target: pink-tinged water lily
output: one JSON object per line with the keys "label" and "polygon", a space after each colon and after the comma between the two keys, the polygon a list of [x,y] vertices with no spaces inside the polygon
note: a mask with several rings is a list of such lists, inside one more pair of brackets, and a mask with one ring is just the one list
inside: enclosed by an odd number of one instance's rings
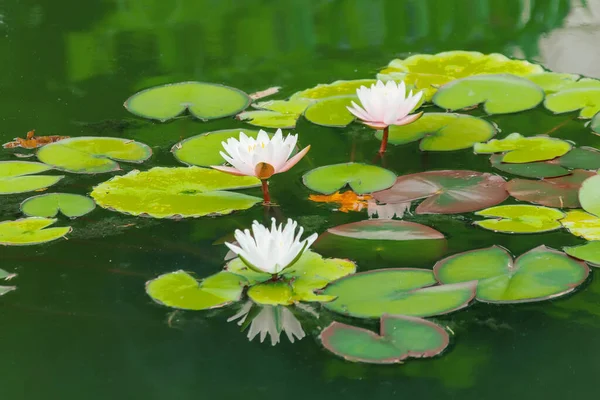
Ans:
{"label": "pink-tinged water lily", "polygon": [[239,140],[235,138],[230,138],[222,144],[225,151],[219,154],[232,166],[212,166],[212,168],[228,173],[236,175],[255,176],[262,181],[263,192],[265,203],[270,203],[267,179],[275,174],[287,171],[302,159],[309,150],[310,146],[306,147],[291,158],[290,157],[297,143],[298,135],[288,134],[284,139],[281,129],[278,129],[271,139],[265,131],[260,130],[256,139],[240,132]]}
{"label": "pink-tinged water lily", "polygon": [[389,125],[405,125],[415,121],[422,115],[422,113],[410,114],[420,101],[423,93],[419,92],[413,95],[411,90],[407,97],[405,82],[397,83],[393,81],[388,81],[385,85],[382,81],[378,81],[369,88],[362,86],[356,91],[358,97],[361,103],[362,107],[353,102],[351,107],[347,107],[350,112],[358,118],[366,125],[376,129],[383,129],[384,131],[380,153],[384,152],[387,146],[388,134]]}
{"label": "pink-tinged water lily", "polygon": [[238,244],[224,243],[232,251],[250,268],[258,272],[271,274],[275,278],[284,270],[294,264],[318,237],[316,233],[303,240],[300,240],[304,230],[301,226],[296,235],[297,222],[288,219],[287,224],[277,226],[275,219],[273,218],[270,230],[255,220],[252,225],[252,232],[247,229],[243,231],[235,230],[235,238]]}

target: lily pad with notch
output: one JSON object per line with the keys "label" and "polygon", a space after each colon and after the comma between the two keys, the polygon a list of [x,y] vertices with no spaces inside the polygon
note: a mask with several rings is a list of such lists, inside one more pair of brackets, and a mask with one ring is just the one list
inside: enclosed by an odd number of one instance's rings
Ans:
{"label": "lily pad with notch", "polygon": [[473,224],[492,231],[506,233],[538,233],[552,231],[561,228],[560,220],[565,217],[565,214],[559,210],[552,208],[530,205],[507,205],[492,207],[475,213],[475,215],[494,218],[480,221],[475,221]]}
{"label": "lily pad with notch", "polygon": [[547,96],[544,102],[544,106],[550,111],[557,114],[580,110],[579,118],[586,119],[590,119],[597,113],[600,111],[600,87],[576,88],[564,90],[558,92]]}
{"label": "lily pad with notch", "polygon": [[49,193],[31,197],[22,202],[20,208],[25,215],[33,217],[47,217],[45,218],[55,217],[59,212],[70,218],[76,218],[87,214],[95,209],[95,203],[91,198],[77,194],[65,193]]}
{"label": "lily pad with notch", "polygon": [[571,144],[563,140],[542,135],[531,137],[525,137],[517,133],[513,133],[502,139],[494,139],[486,143],[478,143],[474,145],[474,151],[478,154],[482,154],[505,153],[502,157],[501,161],[505,163],[527,163],[539,161],[550,160],[567,154],[572,148]]}
{"label": "lily pad with notch", "polygon": [[70,226],[64,227],[59,227],[47,228],[58,220],[55,219],[36,217],[18,219],[13,221],[4,221],[0,222],[0,245],[20,246],[25,245],[34,245],[53,241],[64,237],[73,230]]}
{"label": "lily pad with notch", "polygon": [[44,189],[55,184],[61,180],[65,176],[47,175],[33,175],[41,172],[45,172],[52,169],[52,167],[38,162],[16,161],[0,161],[0,194],[15,194],[22,193]]}
{"label": "lily pad with notch", "polygon": [[303,176],[303,182],[305,186],[314,191],[324,194],[331,194],[343,188],[347,185],[357,194],[363,194],[385,189],[393,185],[396,179],[396,175],[391,171],[377,166],[351,162],[349,163],[337,164],[319,167],[308,172]]}

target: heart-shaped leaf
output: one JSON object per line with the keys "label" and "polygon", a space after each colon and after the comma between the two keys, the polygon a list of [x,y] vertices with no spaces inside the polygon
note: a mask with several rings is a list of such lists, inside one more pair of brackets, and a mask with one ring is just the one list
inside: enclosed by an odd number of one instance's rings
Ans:
{"label": "heart-shaped leaf", "polygon": [[595,267],[600,267],[600,241],[592,241],[580,246],[564,247],[563,250],[569,255],[578,259],[586,261],[589,264]]}
{"label": "heart-shaped leaf", "polygon": [[329,97],[316,102],[307,107],[304,113],[304,117],[309,121],[318,125],[330,127],[345,127],[351,123],[355,118],[353,114],[348,111],[347,107],[350,106],[352,101],[357,101],[357,97],[350,95],[346,96]]}
{"label": "heart-shaped leaf", "polygon": [[580,118],[589,119],[591,118],[600,111],[600,87],[596,88],[576,88],[564,90],[558,92],[550,95],[545,99],[544,104],[545,107],[556,114],[570,112],[580,110],[579,116]]}
{"label": "heart-shaped leaf", "polygon": [[256,138],[259,131],[244,129],[227,129],[225,130],[213,131],[190,137],[176,144],[172,147],[171,151],[177,160],[187,165],[204,166],[219,165],[226,162],[220,154],[223,149],[222,143],[233,137],[238,138],[241,132],[245,133],[249,137]]}
{"label": "heart-shaped leaf", "polygon": [[453,81],[441,87],[433,97],[432,102],[439,107],[452,111],[468,108],[484,102],[484,111],[488,114],[504,114],[518,112],[532,109],[542,102],[544,98],[544,91],[538,86],[529,80],[512,75],[504,74],[496,75],[482,75],[469,77]]}
{"label": "heart-shaped leaf", "polygon": [[381,318],[379,335],[371,331],[337,322],[333,322],[321,332],[319,338],[324,347],[329,351],[349,361],[378,364],[388,364],[399,363],[408,358],[426,358],[435,356],[441,353],[449,344],[449,336],[443,328],[432,322],[419,318],[397,315],[385,315]]}
{"label": "heart-shaped leaf", "polygon": [[358,318],[379,318],[385,314],[394,314],[424,317],[445,314],[466,307],[475,295],[476,282],[471,282],[452,285],[432,286],[436,282],[431,270],[408,268],[404,268],[375,270],[354,274],[335,281],[330,284],[323,290],[323,294],[337,297],[333,301],[322,304],[330,310],[345,315]]}
{"label": "heart-shaped leaf", "polygon": [[16,246],[27,245],[32,245],[44,243],[62,238],[72,230],[70,226],[64,227],[46,228],[54,223],[58,220],[48,218],[32,217],[30,218],[25,218],[12,221],[6,221],[0,222],[0,245],[12,245]]}
{"label": "heart-shaped leaf", "polygon": [[600,218],[589,213],[579,210],[574,210],[566,213],[566,217],[560,220],[561,224],[573,234],[573,235],[578,236],[590,241],[600,241]]}
{"label": "heart-shaped leaf", "polygon": [[311,170],[303,176],[303,182],[311,190],[325,194],[331,194],[341,189],[347,185],[357,194],[364,194],[388,188],[394,184],[396,176],[393,172],[380,167],[358,163],[347,163],[324,166]]}
{"label": "heart-shaped leaf", "polygon": [[474,222],[474,224],[483,228],[497,232],[510,233],[535,233],[546,232],[558,229],[562,226],[559,220],[565,217],[565,214],[559,210],[546,207],[527,205],[508,205],[493,207],[475,213],[476,215],[495,218]]}
{"label": "heart-shaped leaf", "polygon": [[53,185],[59,181],[65,176],[37,175],[32,175],[40,172],[44,172],[53,168],[42,163],[21,161],[0,161],[0,194],[12,194],[28,192],[43,189]]}
{"label": "heart-shaped leaf", "polygon": [[107,137],[76,137],[49,144],[43,147],[36,153],[39,160],[60,170],[76,173],[92,174],[116,171],[120,169],[118,162],[141,163],[149,158],[152,154],[151,148],[142,143],[127,139]]}
{"label": "heart-shaped leaf", "polygon": [[187,110],[190,114],[199,119],[206,120],[221,118],[237,114],[246,108],[251,103],[251,99],[246,93],[234,88],[217,84],[201,82],[183,82],[159,86],[144,90],[133,95],[125,101],[124,106],[128,111],[141,117],[163,121],[174,118]]}
{"label": "heart-shaped leaf", "polygon": [[454,255],[439,261],[434,267],[435,276],[440,282],[448,284],[455,284],[477,280],[477,300],[484,302],[497,303],[515,303],[540,301],[558,297],[569,293],[586,280],[589,274],[589,268],[583,263],[570,258],[563,253],[543,246],[533,249],[519,257],[513,262],[512,256],[503,248],[493,247],[471,251]]}
{"label": "heart-shaped leaf", "polygon": [[579,192],[579,201],[581,205],[584,210],[595,215],[596,216],[600,216],[600,175],[594,174],[582,183],[581,188]]}
{"label": "heart-shaped leaf", "polygon": [[513,133],[502,139],[494,139],[486,143],[478,143],[474,145],[474,149],[475,153],[480,154],[505,153],[501,161],[505,163],[528,163],[537,161],[550,160],[564,155],[571,150],[571,144],[562,140],[546,136],[524,137],[518,133]]}
{"label": "heart-shaped leaf", "polygon": [[[425,151],[450,151],[471,148],[475,143],[487,141],[495,135],[496,131],[493,125],[486,121],[469,115],[450,113],[426,113],[413,123],[406,125],[398,126],[392,125],[389,129],[389,143],[398,145],[420,140],[420,150]],[[376,136],[380,141],[383,135],[382,131],[377,131]]]}
{"label": "heart-shaped leaf", "polygon": [[506,182],[500,176],[492,174],[461,170],[443,170],[441,171],[431,171],[407,175],[398,177],[395,184],[389,189],[373,193],[373,197],[378,201],[384,203],[403,203],[414,200],[425,199],[416,209],[416,214],[452,214],[470,212],[498,204],[509,197],[504,187]]}
{"label": "heart-shaped leaf", "polygon": [[21,210],[25,215],[35,217],[54,217],[60,212],[64,215],[70,218],[76,218],[87,214],[94,210],[95,204],[91,198],[85,196],[67,193],[50,193],[32,197],[27,199],[21,203]]}

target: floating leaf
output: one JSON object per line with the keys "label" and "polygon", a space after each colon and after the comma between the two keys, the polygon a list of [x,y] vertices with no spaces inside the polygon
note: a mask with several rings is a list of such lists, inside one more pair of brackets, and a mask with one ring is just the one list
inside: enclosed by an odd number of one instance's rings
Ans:
{"label": "floating leaf", "polygon": [[531,81],[542,88],[546,94],[550,94],[562,90],[571,86],[580,78],[581,75],[564,73],[546,72],[539,73],[525,76],[525,78]]}
{"label": "floating leaf", "polygon": [[571,169],[580,169],[595,170],[600,169],[600,152],[595,148],[583,146],[585,147],[574,148],[566,154],[558,159],[557,162],[562,166]]}
{"label": "floating leaf", "polygon": [[596,113],[592,118],[589,125],[592,131],[596,134],[600,135],[600,112],[598,113]]}
{"label": "floating leaf", "polygon": [[600,218],[580,210],[566,212],[566,217],[560,220],[561,224],[573,234],[573,235],[578,236],[590,241],[600,241]]}
{"label": "floating leaf", "polygon": [[591,265],[595,267],[600,267],[600,241],[594,241],[578,246],[566,247],[562,249],[569,255],[578,259],[583,260],[587,262]]}
{"label": "floating leaf", "polygon": [[300,114],[287,114],[274,111],[262,110],[258,110],[254,111],[246,111],[237,115],[237,119],[249,123],[250,125],[268,128],[274,128],[291,129],[295,127]]}
{"label": "floating leaf", "polygon": [[220,154],[223,149],[222,143],[233,137],[238,138],[241,132],[245,133],[249,137],[256,138],[259,131],[244,129],[228,129],[204,133],[188,138],[174,145],[171,150],[177,160],[187,165],[204,166],[219,165],[226,162]]}
{"label": "floating leaf", "polygon": [[[525,201],[550,207],[567,208],[580,208],[579,195],[579,190],[582,186],[583,182],[590,177],[597,174],[594,172],[578,169],[580,170],[573,170],[571,174],[565,176],[540,180],[513,179],[507,183],[506,189],[511,196],[521,201]],[[597,195],[600,195],[600,190]]]}
{"label": "floating leaf", "polygon": [[241,276],[227,272],[220,272],[199,282],[185,271],[180,270],[162,275],[146,283],[146,293],[159,304],[178,309],[193,310],[199,310],[216,308],[224,306],[240,300],[247,281]]}
{"label": "floating leaf", "polygon": [[550,160],[564,155],[570,151],[572,146],[568,142],[558,139],[545,136],[524,137],[518,133],[513,133],[502,139],[494,139],[486,143],[478,143],[474,145],[474,151],[478,154],[489,154],[506,152],[502,158],[502,162],[507,163],[528,163],[537,161]]}
{"label": "floating leaf", "polygon": [[462,170],[443,170],[441,171],[431,171],[407,175],[399,177],[394,185],[389,189],[373,193],[373,197],[378,201],[384,203],[401,203],[421,199],[425,199],[416,209],[416,214],[452,214],[470,212],[498,204],[508,198],[508,194],[505,189],[505,181],[499,176],[493,174]]}
{"label": "floating leaf", "polygon": [[21,193],[44,189],[55,184],[65,176],[33,175],[34,174],[50,170],[52,167],[41,163],[21,161],[0,161],[0,194],[12,194]]}
{"label": "floating leaf", "polygon": [[127,139],[107,137],[76,137],[47,145],[40,149],[37,154],[39,160],[58,169],[70,172],[90,174],[108,172],[119,170],[120,166],[117,162],[141,163],[149,158],[152,154],[151,148],[142,143]]}
{"label": "floating leaf", "polygon": [[363,194],[385,189],[393,185],[396,178],[395,173],[380,167],[352,162],[325,166],[311,170],[303,176],[303,183],[310,189],[325,194],[331,194],[341,189],[347,185],[357,194]]}
{"label": "floating leaf", "polygon": [[235,176],[211,169],[196,167],[187,167],[174,168],[156,167],[144,172],[135,170],[123,176],[117,176],[95,187],[90,195],[101,207],[133,215],[142,215],[158,218],[197,217],[209,215],[221,215],[228,214],[236,210],[246,210],[263,199],[225,190],[254,187],[259,185],[260,181],[256,177]]}
{"label": "floating leaf", "polygon": [[251,300],[258,304],[269,305],[290,305],[294,303],[293,292],[292,286],[288,282],[280,281],[271,282],[271,281],[264,282],[254,285],[248,290],[248,295]]}
{"label": "floating leaf", "polygon": [[328,84],[320,84],[314,87],[296,93],[291,96],[290,101],[297,101],[302,99],[317,100],[337,96],[354,95],[356,94],[356,90],[362,86],[369,87],[377,81],[373,79],[362,79],[360,80],[341,80]]}
{"label": "floating leaf", "polygon": [[94,210],[95,204],[93,200],[85,196],[67,193],[49,193],[42,195],[31,197],[21,203],[21,210],[25,215],[35,217],[54,217],[60,212],[64,215],[70,218],[76,218],[87,214]]}
{"label": "floating leaf", "polygon": [[436,356],[442,352],[449,344],[449,336],[443,328],[432,322],[419,318],[397,315],[385,315],[381,317],[380,334],[378,335],[372,331],[340,323],[335,321],[322,331],[319,338],[324,347],[331,352],[349,361],[379,364],[388,364],[399,363],[408,358],[424,358]]}
{"label": "floating leaf", "polygon": [[330,127],[345,127],[355,119],[354,115],[348,111],[347,107],[350,106],[352,101],[357,102],[357,96],[339,96],[337,97],[331,97],[315,102],[306,109],[303,116],[309,121],[318,125]]}
{"label": "floating leaf", "polygon": [[580,109],[579,118],[589,119],[591,118],[600,111],[600,87],[597,88],[577,88],[559,91],[546,97],[544,104],[546,108],[556,114],[576,111]]}
{"label": "floating leaf", "polygon": [[526,79],[511,75],[502,74],[498,75],[484,75],[469,77],[451,82],[441,87],[434,96],[432,100],[434,104],[441,108],[453,111],[468,108],[484,102],[484,111],[488,114],[507,114],[532,109],[542,102],[544,98],[544,91],[537,85]]}
{"label": "floating leaf", "polygon": [[246,93],[234,88],[217,84],[201,82],[182,82],[160,86],[144,90],[133,95],[125,101],[124,106],[127,110],[141,117],[163,121],[171,119],[181,114],[187,110],[190,114],[199,119],[206,120],[221,118],[237,114],[246,108],[251,103],[251,99]]}
{"label": "floating leaf", "polygon": [[432,271],[423,269],[399,268],[376,270],[354,274],[333,282],[323,290],[323,294],[330,296],[336,296],[335,300],[322,304],[330,310],[345,315],[360,318],[379,318],[385,314],[395,314],[424,317],[445,314],[466,307],[475,294],[476,282],[453,285],[431,286],[436,283]]}
{"label": "floating leaf", "polygon": [[562,226],[559,220],[565,217],[564,213],[555,209],[546,207],[527,205],[507,205],[488,208],[474,214],[481,216],[498,218],[474,222],[474,224],[486,229],[498,232],[509,233],[535,233],[546,232],[558,229]]}
{"label": "floating leaf", "polygon": [[335,235],[352,238],[370,240],[382,240],[397,241],[412,240],[443,239],[444,235],[434,229],[427,226],[416,223],[404,221],[380,220],[373,220],[369,221],[362,221],[341,225],[328,229],[329,232]]}
{"label": "floating leaf", "polygon": [[25,218],[12,221],[6,221],[0,222],[0,245],[13,245],[17,246],[24,245],[32,245],[39,244],[59,239],[63,237],[71,231],[71,227],[64,227],[46,228],[54,223],[58,220],[47,218],[32,217],[30,218]]}
{"label": "floating leaf", "polygon": [[531,178],[547,178],[563,176],[569,174],[569,170],[559,165],[553,161],[541,162],[519,163],[502,163],[503,154],[494,154],[490,157],[490,161],[493,167],[502,171],[515,175]]}
{"label": "floating leaf", "polygon": [[[398,126],[393,125],[389,129],[389,144],[403,144],[420,140],[420,150],[425,151],[450,151],[471,148],[475,143],[487,141],[495,135],[496,131],[493,125],[486,121],[469,115],[449,113],[426,113],[416,121],[408,125]],[[379,130],[375,136],[381,140],[383,133]]]}
{"label": "floating leaf", "polygon": [[596,174],[592,174],[592,176],[587,179],[582,183],[581,188],[579,192],[579,200],[583,209],[588,212],[600,217],[600,175]]}
{"label": "floating leaf", "polygon": [[451,256],[439,261],[434,267],[435,276],[441,283],[454,284],[478,280],[477,293],[477,300],[484,302],[497,303],[515,303],[540,301],[558,297],[571,292],[588,278],[589,269],[584,263],[571,259],[563,253],[543,246],[538,247],[520,256],[513,262],[512,256],[503,248],[494,246],[489,248],[470,251]]}
{"label": "floating leaf", "polygon": [[257,103],[253,105],[255,108],[268,110],[286,114],[300,115],[305,111],[308,106],[314,102],[314,100],[306,99],[292,99],[288,100],[274,100]]}

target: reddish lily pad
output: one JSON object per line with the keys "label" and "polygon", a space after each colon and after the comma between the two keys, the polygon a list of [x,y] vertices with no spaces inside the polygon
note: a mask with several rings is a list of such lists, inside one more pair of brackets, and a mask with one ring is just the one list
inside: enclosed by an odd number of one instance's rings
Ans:
{"label": "reddish lily pad", "polygon": [[384,203],[402,203],[415,200],[425,199],[416,209],[416,214],[453,214],[471,212],[496,205],[508,198],[508,194],[505,189],[505,180],[497,175],[465,170],[442,170],[424,172],[398,177],[395,184],[389,189],[373,193],[373,197],[378,201]]}
{"label": "reddish lily pad", "polygon": [[420,318],[397,315],[385,315],[381,318],[379,335],[371,331],[337,322],[333,323],[323,330],[319,337],[320,341],[327,350],[349,361],[378,364],[388,364],[399,363],[408,358],[426,358],[435,356],[441,353],[449,344],[449,337],[447,332],[440,326],[432,322]]}
{"label": "reddish lily pad", "polygon": [[521,201],[525,201],[550,207],[563,208],[580,208],[579,195],[579,190],[585,180],[597,173],[589,171],[578,169],[573,171],[570,175],[539,180],[513,179],[507,183],[506,189],[511,196]]}

